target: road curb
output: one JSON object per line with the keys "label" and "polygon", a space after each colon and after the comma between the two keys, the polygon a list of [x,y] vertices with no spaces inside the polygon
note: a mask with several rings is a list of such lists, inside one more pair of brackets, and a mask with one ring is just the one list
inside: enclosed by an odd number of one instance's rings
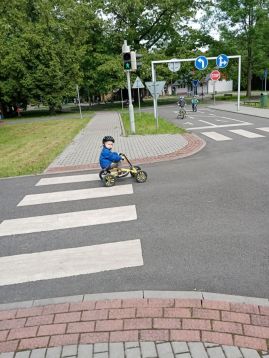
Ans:
{"label": "road curb", "polygon": [[269,346],[269,300],[265,298],[258,298],[193,291],[146,291],[141,291],[92,294],[29,301],[0,305],[0,352],[11,352],[42,348],[46,348],[69,345],[121,342],[147,341],[151,342],[160,341],[208,342],[218,344],[267,351]]}
{"label": "road curb", "polygon": [[[142,158],[137,159],[137,158],[131,160],[133,164],[148,164],[165,161],[180,159],[196,154],[204,148],[206,144],[204,140],[197,135],[192,133],[187,133],[182,136],[187,140],[187,144],[182,148],[174,152],[161,155]],[[46,169],[43,174],[56,174],[70,172],[74,172],[88,170],[96,170],[100,169],[99,163],[89,163],[91,164],[75,165],[71,166],[55,167]]]}

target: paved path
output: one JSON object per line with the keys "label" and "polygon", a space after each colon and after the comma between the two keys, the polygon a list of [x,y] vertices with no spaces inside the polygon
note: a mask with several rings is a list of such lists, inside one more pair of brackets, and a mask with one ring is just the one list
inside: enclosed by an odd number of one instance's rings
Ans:
{"label": "paved path", "polygon": [[115,139],[115,145],[113,150],[120,152],[126,153],[129,158],[135,162],[145,162],[145,158],[149,162],[159,160],[163,160],[167,156],[172,159],[175,156],[179,156],[188,153],[183,153],[185,148],[189,145],[190,153],[200,150],[205,144],[198,136],[188,134],[184,136],[177,134],[145,135],[147,136],[138,135],[126,137],[122,135],[123,131],[121,120],[118,112],[98,112],[85,128],[76,136],[74,140],[50,165],[45,172],[49,173],[65,170],[95,169],[99,168],[99,156],[101,148],[101,142],[104,135],[112,135]]}
{"label": "paved path", "polygon": [[236,296],[221,295],[199,292],[171,292],[138,291],[132,292],[91,295],[84,295],[0,305],[0,358],[53,358],[67,357],[90,358],[209,358],[268,358],[269,322],[269,300]]}
{"label": "paved path", "polygon": [[240,105],[240,110],[238,113],[237,108],[237,102],[222,102],[222,103],[214,105],[210,105],[206,107],[210,108],[225,111],[254,116],[259,117],[268,118],[269,120],[269,109],[253,107],[248,106]]}

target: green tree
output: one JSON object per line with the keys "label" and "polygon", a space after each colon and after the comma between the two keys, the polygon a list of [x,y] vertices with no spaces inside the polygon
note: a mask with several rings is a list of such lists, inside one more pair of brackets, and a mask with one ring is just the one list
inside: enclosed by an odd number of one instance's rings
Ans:
{"label": "green tree", "polygon": [[[228,2],[225,0],[213,0],[214,12],[214,22],[218,21],[218,24],[220,32],[220,41],[221,47],[231,49],[227,52],[230,53],[232,48],[238,54],[242,54],[243,62],[243,73],[246,72],[247,92],[247,96],[251,97],[251,85],[253,74],[256,70],[257,59],[267,57],[268,59],[268,51],[266,57],[266,54],[263,50],[264,46],[268,50],[268,44],[265,43],[265,33],[268,32],[268,20],[269,0],[232,0]],[[210,26],[210,22],[208,22],[208,26]]]}
{"label": "green tree", "polygon": [[195,0],[156,0],[152,1],[144,0],[127,0],[123,2],[122,0],[105,0],[102,4],[102,10],[107,17],[109,24],[109,32],[113,34],[110,38],[110,46],[116,50],[122,45],[124,38],[136,49],[143,47],[149,50],[155,48],[161,48],[173,39],[173,35],[185,26],[187,20],[195,14],[199,2]]}
{"label": "green tree", "polygon": [[2,108],[13,107],[21,103],[25,104],[31,100],[40,100],[49,105],[51,111],[62,104],[63,97],[75,95],[75,85],[83,81],[83,73],[81,69],[81,63],[86,51],[85,43],[88,36],[86,22],[90,27],[96,16],[93,8],[83,1],[67,0],[58,0],[56,5],[54,0],[13,0],[1,2],[0,9],[2,14],[0,19],[1,33],[0,49],[1,53],[0,64],[0,100]]}

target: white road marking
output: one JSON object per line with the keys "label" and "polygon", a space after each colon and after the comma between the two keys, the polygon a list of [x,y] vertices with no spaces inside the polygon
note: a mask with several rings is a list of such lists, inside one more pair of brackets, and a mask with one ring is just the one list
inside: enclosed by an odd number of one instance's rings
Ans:
{"label": "white road marking", "polygon": [[201,122],[208,124],[210,124],[210,125],[215,127],[216,125],[216,124],[202,120],[198,120]]}
{"label": "white road marking", "polygon": [[216,119],[216,121],[221,122],[227,123],[227,120]]}
{"label": "white road marking", "polygon": [[235,119],[229,117],[225,117],[223,116],[219,118],[221,118],[226,119],[237,122],[242,123],[246,123],[246,122],[241,120]]}
{"label": "white road marking", "polygon": [[82,182],[87,181],[91,181],[100,180],[98,174],[83,174],[85,175],[80,175],[64,176],[56,177],[44,178],[40,179],[36,185],[36,186],[47,185],[51,185],[69,183]]}
{"label": "white road marking", "polygon": [[184,124],[194,125],[193,124],[192,122],[186,122]]}
{"label": "white road marking", "polygon": [[186,128],[187,130],[189,129],[193,130],[198,129],[196,130],[204,129],[208,129],[215,128],[213,129],[220,128],[232,127],[239,126],[243,126],[252,125],[252,123],[244,122],[246,123],[236,124],[232,124],[220,125],[216,125],[197,127]]}
{"label": "white road marking", "polygon": [[269,127],[263,127],[261,128],[257,128],[257,129],[262,131],[269,132]]}
{"label": "white road marking", "polygon": [[28,195],[25,196],[22,200],[17,206],[22,206],[43,204],[70,201],[88,199],[106,197],[133,194],[133,189],[132,184],[126,184],[128,185],[123,185],[107,188],[104,187],[87,189],[75,190],[64,191],[47,193]]}
{"label": "white road marking", "polygon": [[194,119],[194,117],[190,116],[189,117],[190,119]]}
{"label": "white road marking", "polygon": [[196,112],[204,114],[206,112],[199,111],[199,110]]}
{"label": "white road marking", "polygon": [[258,134],[248,131],[240,129],[236,129],[238,130],[229,130],[229,131],[239,135],[243,136],[247,138],[260,138],[265,137],[265,136]]}
{"label": "white road marking", "polygon": [[136,220],[137,216],[135,205],[128,205],[130,206],[125,206],[83,211],[63,213],[59,214],[29,217],[7,220],[4,220],[0,225],[0,236],[23,234],[37,232],[42,232],[62,229],[73,228],[95,225],[119,222],[125,221]]}
{"label": "white road marking", "polygon": [[219,133],[213,131],[211,132],[200,132],[204,135],[210,138],[215,140],[216,141],[223,141],[232,140],[231,138],[223,135]]}
{"label": "white road marking", "polygon": [[72,248],[41,252],[28,254],[0,257],[0,271],[1,273],[0,286],[17,284],[42,280],[54,279],[89,274],[111,270],[115,270],[132,267],[143,266],[143,260],[141,244],[140,240],[131,240],[129,241],[124,241],[97,245]]}

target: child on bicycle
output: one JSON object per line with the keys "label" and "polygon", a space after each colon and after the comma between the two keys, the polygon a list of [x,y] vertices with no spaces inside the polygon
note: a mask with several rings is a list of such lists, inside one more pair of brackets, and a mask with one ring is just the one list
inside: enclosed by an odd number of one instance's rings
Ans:
{"label": "child on bicycle", "polygon": [[186,103],[184,97],[180,96],[178,101],[178,105],[180,108],[184,108]]}
{"label": "child on bicycle", "polygon": [[199,101],[196,96],[193,96],[192,101],[191,99],[192,109],[193,112],[197,110],[197,106],[199,102]]}
{"label": "child on bicycle", "polygon": [[116,152],[112,152],[113,145],[115,142],[114,138],[111,136],[105,136],[102,141],[103,145],[103,147],[101,153],[100,152],[99,162],[102,169],[107,169],[118,168],[120,165],[120,161],[124,159]]}

